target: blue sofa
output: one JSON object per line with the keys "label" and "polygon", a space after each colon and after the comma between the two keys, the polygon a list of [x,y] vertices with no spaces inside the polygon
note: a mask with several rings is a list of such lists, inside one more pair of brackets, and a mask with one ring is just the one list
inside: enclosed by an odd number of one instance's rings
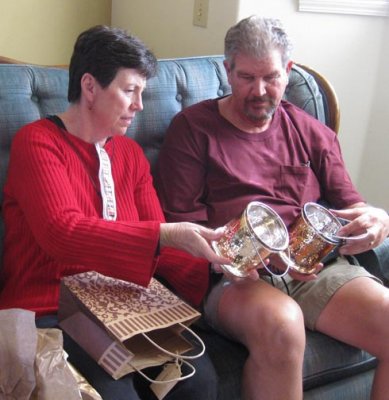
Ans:
{"label": "blue sofa", "polygon": [[[229,87],[222,63],[223,56],[208,56],[182,59],[160,60],[158,75],[149,81],[144,94],[144,111],[138,115],[128,132],[143,148],[154,172],[155,163],[167,126],[174,115],[183,108],[200,100],[220,96],[229,92]],[[22,125],[47,115],[62,112],[67,106],[67,92],[68,74],[66,69],[19,64],[15,64],[10,59],[0,59],[0,202],[7,168],[10,145],[14,134]],[[318,333],[307,331],[307,343],[304,364],[304,400],[316,399],[368,400],[376,359],[364,352]],[[197,328],[205,342],[209,353],[216,367],[219,378],[219,400],[236,400],[240,398],[240,381],[242,369],[247,353],[242,346],[218,335],[205,326]],[[299,66],[294,66],[291,72],[286,98],[328,125],[330,119],[328,103],[323,90],[317,83],[312,75]],[[389,275],[388,271],[389,257],[389,240],[377,249],[362,255],[363,263],[370,266],[375,273],[387,282]],[[0,229],[1,236],[4,229],[1,224]]]}

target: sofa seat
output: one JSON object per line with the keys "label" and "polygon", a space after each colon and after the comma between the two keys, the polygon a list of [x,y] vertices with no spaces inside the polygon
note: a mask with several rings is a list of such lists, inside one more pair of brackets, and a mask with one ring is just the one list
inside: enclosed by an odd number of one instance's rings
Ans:
{"label": "sofa seat", "polygon": [[[143,99],[144,111],[138,115],[127,133],[142,146],[154,170],[156,160],[166,129],[174,115],[183,108],[198,101],[228,94],[229,88],[223,65],[223,56],[207,56],[182,59],[160,60],[158,74],[148,82]],[[10,146],[14,134],[22,125],[50,114],[61,113],[67,106],[67,95],[68,73],[66,69],[17,64],[0,65],[0,203],[2,199],[2,190],[7,169]],[[307,331],[307,343],[304,364],[304,399],[327,400],[368,400],[376,360],[367,353],[318,333]],[[247,352],[244,347],[206,329],[201,329],[200,334],[204,339],[209,353],[215,365],[219,378],[219,400],[240,400],[240,379]],[[325,100],[312,75],[298,66],[293,66],[285,98],[289,100],[323,122],[327,123]],[[388,278],[387,265],[382,264],[373,271],[382,277]],[[364,261],[368,266],[373,257],[376,262],[374,251]],[[389,255],[389,242],[387,239],[384,254]],[[0,217],[0,237],[4,236]]]}
{"label": "sofa seat", "polygon": [[[332,384],[354,377],[356,384],[360,386],[356,394],[351,397],[349,385],[336,386],[336,397],[323,397],[323,399],[368,399],[373,375],[365,372],[374,371],[377,362],[375,358],[366,352],[345,344],[320,333],[307,330],[307,341],[304,359],[303,375],[304,399],[318,399],[322,397],[311,397],[317,395],[318,390],[323,391],[323,388],[328,388]],[[217,370],[220,379],[223,383],[220,387],[219,400],[230,399],[240,399],[240,385],[243,366],[248,354],[244,346],[238,344],[224,337],[217,335],[205,328],[198,328],[197,332],[204,341],[209,354]]]}

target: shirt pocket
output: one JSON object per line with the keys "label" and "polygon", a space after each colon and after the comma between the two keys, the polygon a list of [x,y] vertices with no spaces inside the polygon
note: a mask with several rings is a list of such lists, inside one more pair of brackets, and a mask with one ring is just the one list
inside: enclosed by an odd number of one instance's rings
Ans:
{"label": "shirt pocket", "polygon": [[280,197],[288,201],[292,201],[295,204],[302,206],[309,201],[317,201],[320,197],[320,186],[315,174],[309,166],[280,166],[280,185],[278,189]]}

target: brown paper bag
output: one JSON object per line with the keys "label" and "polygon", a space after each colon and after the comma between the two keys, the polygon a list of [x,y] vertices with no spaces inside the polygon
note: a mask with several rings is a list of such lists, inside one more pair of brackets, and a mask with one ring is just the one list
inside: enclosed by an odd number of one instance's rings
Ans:
{"label": "brown paper bag", "polygon": [[82,400],[103,400],[99,393],[92,387],[89,383],[72,364],[68,362],[68,366],[73,375],[77,382],[78,387],[81,393]]}
{"label": "brown paper bag", "polygon": [[34,368],[36,349],[38,339],[35,324],[35,313],[31,311],[20,309],[8,309],[0,311],[0,400],[9,400],[13,399],[24,400],[29,400],[36,384]]}
{"label": "brown paper bag", "polygon": [[67,362],[67,355],[63,349],[63,344],[62,331],[54,328],[48,328],[46,329],[37,329],[38,339],[35,361],[36,386],[30,400],[82,400],[82,398],[77,382]]}
{"label": "brown paper bag", "polygon": [[61,330],[54,328],[46,328],[44,329],[37,329],[38,339],[38,343],[35,360],[36,387],[30,399],[31,400],[102,400],[102,398],[97,392],[76,369],[76,368],[67,361],[68,356],[63,347],[63,338]]}
{"label": "brown paper bag", "polygon": [[[180,299],[154,278],[147,288],[131,283],[105,276],[93,271],[63,278],[61,282],[59,309],[59,323],[62,329],[66,332],[95,360],[116,380],[132,371],[138,371],[151,366],[157,366],[174,359],[179,355],[184,358],[195,358],[202,354],[205,350],[195,356],[182,356],[194,347],[182,334],[183,330],[193,322],[200,317],[200,313]],[[197,341],[204,345],[195,334]]]}

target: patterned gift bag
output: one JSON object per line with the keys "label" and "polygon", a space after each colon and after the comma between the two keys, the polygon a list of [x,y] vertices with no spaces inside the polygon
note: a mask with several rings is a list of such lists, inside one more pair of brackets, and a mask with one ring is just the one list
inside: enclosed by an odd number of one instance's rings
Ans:
{"label": "patterned gift bag", "polygon": [[[180,358],[186,359],[195,358],[203,354],[205,344],[187,327],[200,317],[200,313],[178,297],[159,282],[153,278],[147,288],[128,282],[104,276],[96,272],[92,271],[62,278],[61,283],[58,318],[60,327],[74,340],[116,380],[131,372],[158,365]],[[194,346],[183,334],[184,330],[190,331],[203,348],[202,352],[194,356],[183,356]]]}

